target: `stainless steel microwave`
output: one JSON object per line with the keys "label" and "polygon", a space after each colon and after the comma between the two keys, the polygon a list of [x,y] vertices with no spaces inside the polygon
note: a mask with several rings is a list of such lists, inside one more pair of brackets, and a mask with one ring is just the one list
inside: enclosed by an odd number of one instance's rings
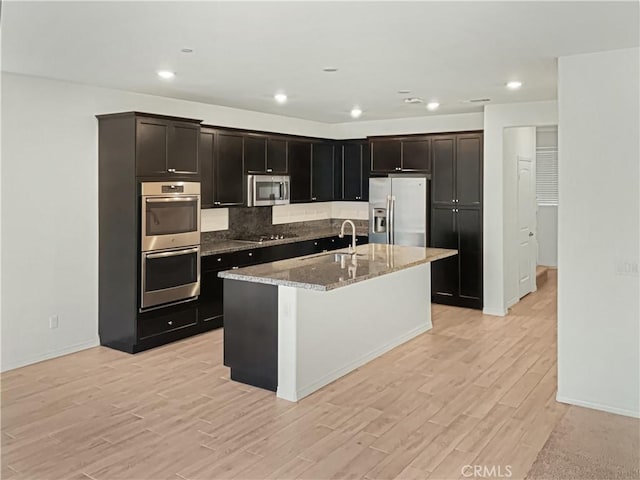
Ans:
{"label": "stainless steel microwave", "polygon": [[290,176],[256,175],[248,175],[247,180],[247,206],[260,206],[281,205],[290,203]]}

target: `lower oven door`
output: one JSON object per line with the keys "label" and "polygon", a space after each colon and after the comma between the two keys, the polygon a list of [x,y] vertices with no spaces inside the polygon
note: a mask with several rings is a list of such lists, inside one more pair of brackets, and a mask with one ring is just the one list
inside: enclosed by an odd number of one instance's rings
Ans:
{"label": "lower oven door", "polygon": [[143,252],[141,256],[141,310],[160,305],[192,299],[198,296],[200,292],[200,246],[194,246],[187,248],[166,250],[162,251]]}

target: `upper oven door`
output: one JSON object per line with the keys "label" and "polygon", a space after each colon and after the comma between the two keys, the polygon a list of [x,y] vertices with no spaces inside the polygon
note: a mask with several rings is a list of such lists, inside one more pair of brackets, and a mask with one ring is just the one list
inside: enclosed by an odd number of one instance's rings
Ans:
{"label": "upper oven door", "polygon": [[257,175],[252,177],[251,185],[252,189],[251,194],[252,198],[249,204],[255,206],[280,205],[289,203],[289,176],[273,176]]}
{"label": "upper oven door", "polygon": [[200,244],[200,196],[196,194],[172,194],[164,195],[142,195],[141,215],[142,251],[147,251],[186,246],[196,245]]}

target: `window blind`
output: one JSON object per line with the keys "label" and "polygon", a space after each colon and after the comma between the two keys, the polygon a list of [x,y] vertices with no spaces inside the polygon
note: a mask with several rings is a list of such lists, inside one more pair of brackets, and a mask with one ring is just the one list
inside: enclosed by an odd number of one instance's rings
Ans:
{"label": "window blind", "polygon": [[558,154],[557,147],[538,147],[536,150],[536,196],[538,205],[558,205]]}

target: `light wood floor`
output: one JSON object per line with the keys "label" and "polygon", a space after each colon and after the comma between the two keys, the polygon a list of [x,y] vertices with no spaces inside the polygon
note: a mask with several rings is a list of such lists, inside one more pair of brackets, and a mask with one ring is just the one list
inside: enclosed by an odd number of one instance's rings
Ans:
{"label": "light wood floor", "polygon": [[433,305],[434,329],[397,348],[296,404],[277,399],[273,393],[229,381],[227,368],[222,365],[222,331],[216,331],[134,356],[99,347],[2,374],[2,479],[126,479],[305,478],[377,478],[456,479],[461,477],[464,464],[510,467],[514,478],[523,478],[567,406],[556,403],[556,278],[551,274],[548,282],[537,292],[524,298],[507,317],[489,317],[476,311]]}

